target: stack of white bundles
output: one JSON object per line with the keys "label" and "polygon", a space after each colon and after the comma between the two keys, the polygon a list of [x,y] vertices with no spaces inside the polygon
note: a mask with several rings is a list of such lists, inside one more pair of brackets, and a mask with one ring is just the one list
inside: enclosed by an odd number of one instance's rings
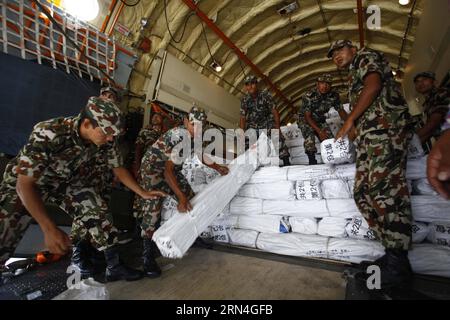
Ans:
{"label": "stack of white bundles", "polygon": [[425,222],[442,221],[450,222],[450,201],[444,200],[443,198],[432,196],[411,196],[411,200],[412,212],[414,220]]}
{"label": "stack of white bundles", "polygon": [[332,171],[335,178],[344,179],[354,180],[355,179],[356,171],[356,165],[352,163],[353,164],[344,164],[333,166],[333,171]]}
{"label": "stack of white bundles", "polygon": [[365,219],[365,218],[360,215],[358,216],[354,216],[351,220],[346,226],[345,228],[347,236],[350,238],[358,239],[363,240],[374,240],[376,239],[375,232],[371,230]]}
{"label": "stack of white bundles", "polygon": [[319,235],[339,238],[343,238],[347,236],[346,231],[345,229],[348,222],[348,220],[343,218],[335,217],[323,217],[318,223],[318,230],[317,232]]}
{"label": "stack of white bundles", "polygon": [[233,199],[230,204],[230,208],[229,213],[235,215],[258,215],[263,213],[263,200],[261,199],[248,198],[236,196]]}
{"label": "stack of white bundles", "polygon": [[450,246],[450,222],[434,222],[429,224],[429,233],[427,239],[431,242],[435,244],[446,246]]}
{"label": "stack of white bundles", "polygon": [[288,168],[287,179],[293,181],[303,180],[320,179],[325,179],[334,178],[335,176],[333,175],[334,169],[327,165],[317,165],[311,166],[292,166]]}
{"label": "stack of white bundles", "polygon": [[289,217],[289,223],[291,226],[291,231],[295,233],[306,234],[310,235],[317,234],[318,224],[316,219],[314,218]]}
{"label": "stack of white bundles", "polygon": [[324,180],[321,182],[321,186],[322,194],[325,199],[346,199],[351,198],[350,193],[348,189],[347,181],[342,179],[332,179],[328,180]]}
{"label": "stack of white bundles", "polygon": [[296,123],[294,123],[293,125],[280,127],[281,132],[285,139],[288,140],[292,140],[299,139],[303,138],[302,135],[301,131]]}
{"label": "stack of white bundles", "polygon": [[315,179],[311,180],[295,181],[295,192],[297,200],[320,200],[324,197],[322,197],[322,193],[320,188],[320,184],[319,180]]}
{"label": "stack of white bundles", "polygon": [[289,149],[289,153],[292,159],[293,158],[298,157],[305,156],[305,150],[303,146],[298,146],[300,147],[294,147]]}
{"label": "stack of white bundles", "polygon": [[352,197],[353,199],[354,194],[354,190],[355,180],[348,180],[347,182],[348,190],[349,188],[350,197]]}
{"label": "stack of white bundles", "polygon": [[422,178],[424,179],[420,179],[412,181],[412,193],[415,195],[424,195],[437,196],[438,194],[430,184],[426,178]]}
{"label": "stack of white bundles", "polygon": [[420,222],[415,221],[412,225],[412,239],[413,243],[421,243],[428,237],[430,230],[429,226],[427,224]]}
{"label": "stack of white bundles", "polygon": [[225,243],[229,243],[230,241],[229,236],[229,232],[228,232],[232,227],[232,225],[236,223],[237,218],[230,216],[226,216],[228,217],[217,218],[212,222],[210,227],[211,229],[212,237],[214,241]]}
{"label": "stack of white bundles", "polygon": [[248,216],[242,215],[240,216],[233,216],[233,223],[231,226],[235,228],[252,230],[260,232],[271,233],[287,233],[291,230],[287,219],[282,216],[273,216],[269,215],[259,216]]}
{"label": "stack of white bundles", "polygon": [[385,253],[384,247],[377,241],[370,241],[351,239],[342,239],[330,238],[328,245],[328,257],[332,259],[340,260],[349,262],[354,263],[359,263],[362,261],[374,261],[384,255]]}
{"label": "stack of white bundles", "polygon": [[426,178],[426,176],[427,156],[426,156],[415,159],[409,159],[407,162],[406,178],[409,180],[416,180],[424,178]]}
{"label": "stack of white bundles", "polygon": [[321,144],[321,154],[324,164],[334,164],[353,163],[355,160],[355,152],[353,143],[347,138],[343,138],[336,140],[334,138],[325,140]]}
{"label": "stack of white bundles", "polygon": [[412,139],[408,147],[408,158],[411,159],[423,157],[425,155],[419,136],[416,134],[414,134]]}
{"label": "stack of white bundles", "polygon": [[222,176],[207,186],[203,191],[199,193],[190,201],[193,206],[193,210],[186,214],[177,213],[154,233],[153,238],[163,256],[171,258],[181,258],[193,243],[198,236],[216,217],[226,206],[236,194],[241,186],[248,181],[260,163],[265,161],[270,151],[268,144],[266,135],[262,134],[259,139],[256,145],[252,145],[248,151],[233,161],[229,166],[230,171],[228,175]]}
{"label": "stack of white bundles", "polygon": [[419,274],[432,275],[445,277],[450,278],[450,247],[441,246],[437,246],[433,244],[419,244],[413,246],[413,250],[409,251],[408,256],[413,272]]}
{"label": "stack of white bundles", "polygon": [[295,196],[294,183],[290,181],[278,181],[278,182],[259,184],[246,184],[239,189],[238,195],[242,197],[254,198],[272,200],[294,200]]}
{"label": "stack of white bundles", "polygon": [[248,182],[249,183],[253,184],[260,183],[267,183],[276,182],[280,181],[287,180],[287,177],[288,167],[277,167],[273,166],[271,167],[262,167],[257,170],[253,175]]}
{"label": "stack of white bundles", "polygon": [[261,250],[278,254],[285,255],[307,257],[318,257],[327,258],[327,238],[315,235],[305,235],[293,233],[281,234],[268,234],[262,233],[258,236],[257,243],[257,248]]}
{"label": "stack of white bundles", "polygon": [[355,216],[361,216],[360,212],[355,203],[354,199],[327,199],[326,201],[330,216],[335,217],[339,217],[347,219],[351,219]]}
{"label": "stack of white bundles", "polygon": [[206,239],[212,239],[213,237],[212,227],[210,226],[208,226],[200,235],[201,238]]}
{"label": "stack of white bundles", "polygon": [[281,215],[297,217],[315,218],[319,218],[329,216],[329,213],[326,202],[325,200],[314,201],[308,200],[296,200],[292,201],[274,200],[264,200],[263,205],[263,214],[274,215]]}
{"label": "stack of white bundles", "polygon": [[230,244],[240,246],[248,247],[252,248],[256,248],[256,243],[259,233],[259,232],[253,230],[237,229],[232,228],[228,230],[229,242]]}

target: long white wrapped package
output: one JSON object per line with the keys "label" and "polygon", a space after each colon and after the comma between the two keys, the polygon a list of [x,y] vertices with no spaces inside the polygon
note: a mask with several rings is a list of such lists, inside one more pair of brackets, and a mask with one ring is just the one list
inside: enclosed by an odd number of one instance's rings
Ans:
{"label": "long white wrapped package", "polygon": [[425,155],[419,136],[416,134],[414,134],[412,139],[408,147],[408,158],[411,159],[423,157]]}
{"label": "long white wrapped package", "polygon": [[269,234],[261,233],[257,240],[257,248],[261,250],[284,255],[307,257],[318,257],[327,258],[327,244],[328,240],[327,238],[314,235],[305,235],[292,233],[284,234]]}
{"label": "long white wrapped package", "polygon": [[450,247],[450,223],[448,222],[434,222],[429,224],[429,233],[427,237],[428,240],[433,243],[439,245],[447,246]]}
{"label": "long white wrapped package", "polygon": [[252,146],[248,151],[233,161],[229,166],[229,174],[221,177],[210,184],[201,192],[196,195],[191,201],[193,208],[191,212],[182,214],[178,213],[162,226],[155,232],[152,239],[157,245],[161,253],[164,257],[175,258],[181,258],[190,247],[201,232],[217,217],[236,194],[241,186],[245,184],[249,179],[261,162],[265,162],[270,151],[266,135],[262,134],[256,145]]}
{"label": "long white wrapped package", "polygon": [[445,200],[437,196],[411,196],[412,213],[414,220],[424,222],[443,221],[450,222],[450,201]]}
{"label": "long white wrapped package", "polygon": [[229,243],[234,245],[248,247],[252,248],[256,248],[256,243],[259,233],[259,232],[253,230],[249,230],[232,228],[228,230],[229,242]]}
{"label": "long white wrapped package", "polygon": [[321,142],[321,154],[324,164],[334,164],[353,163],[355,160],[355,155],[354,146],[352,142],[347,138],[343,138],[336,140],[334,138],[330,139],[327,139]]}
{"label": "long white wrapped package", "polygon": [[408,159],[407,163],[406,178],[409,180],[416,180],[424,178],[426,178],[426,168],[427,156],[426,156],[416,159]]}
{"label": "long white wrapped package", "polygon": [[291,227],[292,232],[296,233],[312,235],[317,234],[318,224],[316,219],[314,218],[289,217],[289,223]]}
{"label": "long white wrapped package", "polygon": [[326,201],[330,216],[335,217],[339,217],[348,219],[352,219],[355,216],[361,216],[360,212],[355,203],[354,199],[328,199]]}
{"label": "long white wrapped package", "polygon": [[320,200],[324,197],[322,197],[322,193],[320,188],[320,184],[319,180],[314,179],[312,180],[295,181],[295,192],[297,200]]}
{"label": "long white wrapped package", "polygon": [[450,247],[440,246],[432,244],[419,244],[413,246],[413,250],[409,251],[408,256],[413,272],[419,274],[432,275],[445,277],[450,278]]}
{"label": "long white wrapped package", "polygon": [[369,261],[373,261],[384,255],[385,253],[384,247],[377,241],[370,241],[351,239],[343,239],[331,238],[328,243],[328,258],[333,259],[345,261],[355,263],[359,263],[364,260]]}
{"label": "long white wrapped package", "polygon": [[412,239],[413,243],[420,243],[424,241],[427,237],[428,236],[430,231],[430,227],[426,224],[421,222],[413,222],[412,227]]}
{"label": "long white wrapped package", "polygon": [[346,179],[353,180],[355,179],[356,171],[356,165],[352,163],[353,164],[344,164],[333,166],[333,171],[332,171],[335,178],[342,179]]}
{"label": "long white wrapped package", "polygon": [[317,165],[311,166],[292,166],[288,167],[288,171],[287,176],[288,180],[296,181],[301,180],[321,179],[333,178],[333,168],[327,165]]}
{"label": "long white wrapped package", "polygon": [[325,200],[312,201],[310,200],[298,200],[290,201],[264,200],[263,205],[263,214],[276,215],[292,216],[296,217],[319,218],[329,216],[327,205]]}
{"label": "long white wrapped package", "polygon": [[412,181],[412,191],[414,195],[424,195],[437,196],[438,194],[430,184],[426,178],[422,178],[424,179],[420,179]]}
{"label": "long white wrapped package", "polygon": [[237,196],[233,198],[230,204],[230,214],[237,215],[259,215],[263,213],[263,199],[257,199]]}
{"label": "long white wrapped package", "polygon": [[269,167],[262,167],[257,170],[252,176],[248,182],[249,183],[253,184],[260,183],[268,183],[282,181],[287,180],[287,177],[288,167],[280,167],[273,166]]}
{"label": "long white wrapped package", "polygon": [[219,242],[225,243],[229,243],[230,242],[229,235],[229,231],[232,227],[234,225],[237,223],[237,217],[235,216],[221,216],[223,217],[218,217],[212,222],[210,227],[213,240]]}
{"label": "long white wrapped package", "polygon": [[290,227],[287,219],[282,216],[265,215],[259,216],[247,216],[241,215],[239,216],[233,216],[233,223],[231,226],[235,228],[252,230],[260,232],[271,233],[289,233]]}
{"label": "long white wrapped package", "polygon": [[324,180],[321,182],[321,186],[322,194],[325,199],[346,199],[351,198],[350,193],[348,189],[347,181],[342,179],[332,179],[328,180]]}
{"label": "long white wrapped package", "polygon": [[242,197],[256,198],[260,199],[273,200],[294,200],[295,196],[294,183],[290,181],[280,181],[276,182],[260,184],[246,184],[238,191],[238,195]]}
{"label": "long white wrapped package", "polygon": [[368,224],[366,220],[360,215],[358,215],[353,217],[351,221],[346,225],[345,230],[348,237],[350,238],[362,240],[375,240],[376,238],[374,231],[370,229]]}
{"label": "long white wrapped package", "polygon": [[323,217],[318,223],[318,230],[317,232],[319,235],[340,238],[344,238],[347,236],[346,231],[345,229],[348,222],[348,220],[343,218],[335,217]]}

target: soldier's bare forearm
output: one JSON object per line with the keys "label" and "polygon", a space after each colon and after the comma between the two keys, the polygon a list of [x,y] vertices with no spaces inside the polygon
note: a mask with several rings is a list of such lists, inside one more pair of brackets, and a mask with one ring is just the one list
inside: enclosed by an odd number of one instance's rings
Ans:
{"label": "soldier's bare forearm", "polygon": [[245,117],[242,117],[241,115],[240,122],[240,128],[243,130],[245,130],[246,121]]}
{"label": "soldier's bare forearm", "polygon": [[433,113],[429,118],[423,127],[418,130],[417,133],[422,143],[423,143],[432,137],[434,132],[441,124],[443,120],[443,116],[442,115],[438,113]]}
{"label": "soldier's bare forearm", "polygon": [[305,118],[307,122],[314,130],[317,134],[320,134],[321,130],[317,125],[315,121],[312,119],[311,115],[312,114],[308,112],[306,113],[305,114]]}
{"label": "soldier's bare forearm", "polygon": [[381,79],[380,75],[377,73],[371,73],[364,78],[364,87],[361,92],[358,99],[357,103],[353,106],[353,110],[349,115],[347,120],[354,122],[366,111],[376,98],[380,92],[382,88]]}
{"label": "soldier's bare forearm", "polygon": [[139,144],[137,144],[135,150],[135,157],[134,162],[138,165],[140,166],[143,154],[143,145]]}
{"label": "soldier's bare forearm", "polygon": [[114,168],[113,171],[116,176],[119,180],[122,183],[136,194],[141,196],[144,190],[143,189],[129,171],[129,170],[123,167],[117,167],[119,168]]}
{"label": "soldier's bare forearm", "polygon": [[272,112],[274,117],[274,121],[275,129],[280,129],[280,117],[279,113],[276,109],[272,109]]}

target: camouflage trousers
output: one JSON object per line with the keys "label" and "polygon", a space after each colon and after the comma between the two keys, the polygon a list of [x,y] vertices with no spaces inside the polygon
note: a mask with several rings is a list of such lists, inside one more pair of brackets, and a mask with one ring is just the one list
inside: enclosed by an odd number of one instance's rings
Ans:
{"label": "camouflage trousers", "polygon": [[395,248],[409,250],[411,242],[411,222],[412,218],[410,196],[406,179],[407,146],[412,137],[412,133],[406,129],[402,131],[396,130],[381,130],[367,133],[357,138],[357,156],[356,165],[357,169],[354,188],[354,198],[359,210],[382,243],[385,248]]}
{"label": "camouflage trousers", "polygon": [[[141,229],[141,234],[142,238],[151,239],[155,230],[156,230],[159,225],[161,218],[161,211],[164,198],[159,198],[151,200],[146,200],[136,196],[133,209],[134,215]],[[144,177],[139,177],[145,179],[145,182],[140,185],[147,190],[156,189],[166,192],[171,196],[176,199],[175,194],[163,178],[163,174],[154,174]],[[194,196],[194,194],[191,188],[181,172],[177,172],[176,175],[179,186],[182,192],[190,199]]]}
{"label": "camouflage trousers", "polygon": [[[73,218],[71,233],[70,237],[74,243],[84,239],[89,239],[93,246],[99,250],[103,250],[117,244],[118,231],[112,224],[111,218],[108,212],[107,202],[91,187],[87,187],[83,188],[75,186],[68,186],[59,188],[50,194],[42,191],[41,195],[44,202],[56,204]],[[25,210],[22,203],[15,190],[3,190],[0,190],[0,265],[3,265],[15,249],[22,238],[24,233],[31,222],[32,218]]]}
{"label": "camouflage trousers", "polygon": [[[313,154],[317,153],[316,142],[316,135],[318,139],[319,138],[316,133],[315,131],[308,123],[304,122],[299,122],[299,127],[302,133],[304,140],[304,148],[306,153]],[[318,122],[316,122],[320,129],[324,131],[327,135],[330,138],[334,137],[331,130],[328,125],[329,124]]]}

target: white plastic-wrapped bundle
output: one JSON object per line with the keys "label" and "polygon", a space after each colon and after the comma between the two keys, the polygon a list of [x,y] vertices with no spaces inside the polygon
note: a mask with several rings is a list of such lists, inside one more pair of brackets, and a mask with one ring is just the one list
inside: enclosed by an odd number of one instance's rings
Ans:
{"label": "white plastic-wrapped bundle", "polygon": [[347,181],[342,179],[332,179],[328,180],[325,180],[321,181],[321,186],[322,194],[325,199],[346,199],[351,198],[350,194],[348,190]]}
{"label": "white plastic-wrapped bundle", "polygon": [[173,217],[177,211],[177,209],[176,208],[172,209],[162,208],[161,211],[161,219],[162,221],[166,221]]}
{"label": "white plastic-wrapped bundle", "polygon": [[260,184],[246,184],[242,186],[238,193],[239,196],[244,197],[263,199],[272,200],[294,200],[295,196],[294,183],[290,181],[280,181],[276,182]]}
{"label": "white plastic-wrapped bundle", "polygon": [[309,159],[307,155],[300,155],[302,156],[293,157],[291,156],[289,160],[291,165],[309,165]]}
{"label": "white plastic-wrapped bundle", "polygon": [[419,274],[432,275],[445,277],[450,278],[450,247],[440,246],[432,244],[418,244],[414,245],[411,251],[409,251],[408,256],[413,272]]}
{"label": "white plastic-wrapped bundle", "polygon": [[355,160],[355,152],[353,143],[347,138],[343,138],[336,140],[333,138],[324,140],[321,144],[321,154],[324,164],[334,164],[353,163]]}
{"label": "white plastic-wrapped bundle", "polygon": [[300,180],[323,179],[327,179],[335,177],[333,174],[334,170],[333,168],[327,165],[316,165],[312,166],[289,166],[287,176],[288,180],[296,181]]}
{"label": "white plastic-wrapped bundle", "polygon": [[345,179],[353,180],[355,179],[356,171],[356,165],[352,163],[353,164],[344,164],[333,166],[333,170],[332,170],[334,178]]}
{"label": "white plastic-wrapped bundle", "polygon": [[300,138],[302,138],[302,134],[301,131],[296,123],[294,123],[293,125],[280,127],[280,130],[282,134],[286,140],[292,140]]}
{"label": "white plastic-wrapped bundle", "polygon": [[286,138],[285,143],[288,148],[290,148],[296,147],[303,146],[304,143],[304,139],[299,137],[299,138],[291,139],[287,139]]}
{"label": "white plastic-wrapped bundle", "polygon": [[181,258],[186,252],[201,232],[217,217],[236,194],[241,186],[245,184],[250,178],[260,163],[265,162],[270,150],[268,143],[267,138],[264,134],[260,136],[257,144],[253,146],[244,154],[235,159],[229,166],[230,171],[228,175],[222,176],[210,184],[190,201],[193,206],[193,211],[183,214],[177,213],[166,223],[156,230],[152,239],[157,245],[161,253],[164,257],[175,258]]}
{"label": "white plastic-wrapped bundle", "polygon": [[254,230],[254,231],[270,233],[289,233],[290,227],[287,219],[282,216],[263,215],[261,216],[249,216],[241,215],[239,216],[234,216],[232,227],[243,229]]}
{"label": "white plastic-wrapped bundle", "polygon": [[366,220],[360,215],[358,216],[354,216],[351,220],[345,227],[346,233],[349,238],[364,240],[375,240],[376,238],[374,231],[370,229],[368,224]]}
{"label": "white plastic-wrapped bundle", "polygon": [[450,247],[450,222],[433,222],[429,224],[429,232],[427,238],[429,241],[435,244],[440,245],[446,246]]}
{"label": "white plastic-wrapped bundle", "polygon": [[322,195],[320,187],[320,183],[318,179],[315,179],[311,180],[295,181],[295,192],[297,200],[320,200],[322,199]]}
{"label": "white plastic-wrapped bundle", "polygon": [[234,215],[259,215],[263,213],[263,199],[257,199],[237,196],[233,198],[230,204],[230,213]]}
{"label": "white plastic-wrapped bundle", "polygon": [[412,191],[414,195],[424,195],[437,196],[438,194],[430,184],[426,178],[422,178],[424,179],[420,179],[412,181]]}
{"label": "white plastic-wrapped bundle", "polygon": [[289,223],[291,226],[291,231],[295,233],[306,234],[310,235],[317,234],[318,224],[316,219],[314,218],[289,217]]}
{"label": "white plastic-wrapped bundle", "polygon": [[442,221],[450,222],[450,201],[445,200],[437,196],[411,196],[411,200],[412,212],[414,220],[419,221],[425,222]]}
{"label": "white plastic-wrapped bundle", "polygon": [[384,247],[377,241],[370,241],[351,239],[345,239],[331,238],[328,243],[328,258],[333,259],[340,260],[355,263],[359,263],[362,261],[373,261],[379,258],[385,254]]}
{"label": "white plastic-wrapped bundle", "polygon": [[355,216],[361,216],[361,215],[355,203],[354,199],[328,199],[326,201],[329,212],[329,215],[333,217],[339,217],[348,219],[352,219]]}
{"label": "white plastic-wrapped bundle", "polygon": [[319,235],[339,238],[343,238],[347,236],[345,229],[348,222],[348,220],[343,218],[335,217],[323,217],[318,223],[318,230],[317,232]]}
{"label": "white plastic-wrapped bundle", "polygon": [[292,216],[296,217],[319,218],[329,216],[327,205],[325,200],[312,201],[308,200],[296,200],[292,201],[272,200],[264,200],[263,205],[263,214],[276,215]]}
{"label": "white plastic-wrapped bundle", "polygon": [[260,233],[257,240],[257,248],[261,250],[278,254],[285,255],[307,257],[318,257],[327,258],[327,238],[315,235],[305,235],[293,233],[283,234],[270,234]]}
{"label": "white plastic-wrapped bundle", "polygon": [[406,178],[409,180],[416,180],[424,178],[426,178],[426,170],[427,156],[426,156],[415,159],[408,159],[407,163]]}
{"label": "white plastic-wrapped bundle", "polygon": [[411,159],[423,157],[425,155],[419,136],[416,134],[414,134],[412,139],[408,147],[408,158]]}
{"label": "white plastic-wrapped bundle", "polygon": [[420,243],[424,241],[427,237],[429,235],[430,229],[428,225],[424,223],[415,221],[417,222],[413,222],[412,227],[412,239],[413,243]]}
{"label": "white plastic-wrapped bundle", "polygon": [[292,158],[304,156],[306,155],[305,150],[303,146],[298,146],[300,147],[294,147],[289,149],[289,154]]}
{"label": "white plastic-wrapped bundle", "polygon": [[211,226],[208,226],[200,235],[201,238],[206,239],[211,239],[213,238],[213,234]]}
{"label": "white plastic-wrapped bundle", "polygon": [[256,248],[256,243],[259,233],[259,232],[253,230],[249,230],[232,228],[228,230],[229,242],[229,243],[234,245],[248,247],[252,248]]}
{"label": "white plastic-wrapped bundle", "polygon": [[269,183],[287,180],[287,177],[288,167],[280,167],[272,166],[270,167],[262,167],[257,170],[253,175],[248,182],[249,183],[253,184],[262,183]]}
{"label": "white plastic-wrapped bundle", "polygon": [[348,180],[347,183],[348,189],[350,194],[350,198],[351,196],[353,199],[354,194],[354,190],[355,180]]}
{"label": "white plastic-wrapped bundle", "polygon": [[408,190],[411,196],[412,194],[413,196],[413,189],[412,180],[407,180],[407,184]]}

